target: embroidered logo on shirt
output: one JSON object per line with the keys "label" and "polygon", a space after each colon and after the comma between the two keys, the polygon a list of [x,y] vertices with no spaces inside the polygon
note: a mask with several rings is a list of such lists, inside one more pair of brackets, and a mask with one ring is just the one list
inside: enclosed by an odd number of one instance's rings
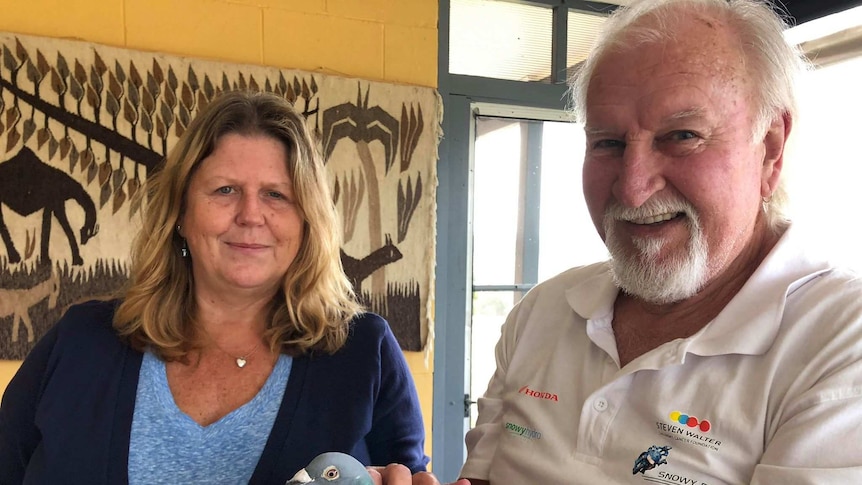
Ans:
{"label": "embroidered logo on shirt", "polygon": [[535,390],[531,389],[527,386],[523,386],[523,387],[519,389],[518,393],[541,399],[559,402],[558,395],[553,393]]}
{"label": "embroidered logo on shirt", "polygon": [[667,464],[667,458],[672,448],[671,446],[661,446],[653,445],[643,452],[636,458],[632,471],[633,476],[639,473],[643,475],[647,471],[661,465]]}
{"label": "embroidered logo on shirt", "polygon": [[701,432],[707,433],[711,428],[711,423],[707,420],[703,420],[699,421],[698,418],[678,411],[673,411],[669,416],[671,421],[677,422],[690,428],[699,428]]}
{"label": "embroidered logo on shirt", "polygon": [[661,421],[656,421],[656,426],[660,435],[675,440],[703,447],[717,452],[723,442],[719,439],[707,436],[706,435],[712,428],[712,424],[707,420],[702,420],[694,416],[676,411],[672,411],[668,416],[671,424]]}
{"label": "embroidered logo on shirt", "polygon": [[537,439],[541,439],[542,433],[536,430],[531,429],[527,427],[518,425],[507,421],[504,425],[504,429],[506,429],[509,433],[531,440]]}
{"label": "embroidered logo on shirt", "polygon": [[649,481],[656,483],[661,483],[669,485],[681,484],[686,485],[707,485],[707,483],[676,473],[664,471],[660,471],[656,476],[649,479]]}
{"label": "embroidered logo on shirt", "polygon": [[633,475],[642,474],[641,479],[652,483],[659,483],[669,485],[683,484],[684,485],[707,485],[705,482],[685,476],[679,473],[672,471],[663,470],[651,473],[646,473],[662,465],[668,464],[667,458],[670,454],[671,446],[664,446],[652,445],[645,451],[640,454],[635,460],[632,472]]}

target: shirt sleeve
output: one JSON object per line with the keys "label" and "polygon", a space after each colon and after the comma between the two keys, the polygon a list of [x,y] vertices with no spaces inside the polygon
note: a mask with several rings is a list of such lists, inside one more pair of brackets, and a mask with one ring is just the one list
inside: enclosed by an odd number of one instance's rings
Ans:
{"label": "shirt sleeve", "polygon": [[862,362],[857,361],[825,376],[814,386],[787,403],[783,417],[768,442],[765,451],[756,467],[751,481],[751,485],[763,485],[779,483],[783,485],[798,485],[834,483],[862,483],[862,455],[857,447],[862,440],[862,428],[858,425],[862,416]]}
{"label": "shirt sleeve", "polygon": [[380,384],[373,414],[371,432],[365,437],[373,465],[387,465],[391,463],[399,463],[405,465],[414,473],[425,470],[429,459],[424,452],[424,423],[415,385],[405,358],[387,323],[380,345]]}
{"label": "shirt sleeve", "polygon": [[41,441],[41,434],[36,424],[36,414],[47,377],[50,358],[57,338],[57,331],[55,326],[40,340],[29,354],[7,387],[0,405],[0,475],[5,483],[22,483],[31,458]]}

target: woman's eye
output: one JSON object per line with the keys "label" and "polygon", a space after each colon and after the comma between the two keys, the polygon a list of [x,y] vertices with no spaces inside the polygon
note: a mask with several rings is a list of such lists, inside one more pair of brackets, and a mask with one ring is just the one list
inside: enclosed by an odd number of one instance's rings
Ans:
{"label": "woman's eye", "polygon": [[276,199],[282,199],[285,197],[279,192],[274,191],[270,191],[266,194],[270,197]]}
{"label": "woman's eye", "polygon": [[229,186],[225,186],[217,189],[217,192],[221,194],[229,194],[233,192],[233,188]]}

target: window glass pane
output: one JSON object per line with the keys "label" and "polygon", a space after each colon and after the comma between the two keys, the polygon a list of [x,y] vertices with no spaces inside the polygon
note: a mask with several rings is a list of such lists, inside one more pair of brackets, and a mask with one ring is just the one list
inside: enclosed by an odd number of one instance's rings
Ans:
{"label": "window glass pane", "polygon": [[585,60],[602,25],[606,18],[604,15],[574,10],[569,10],[567,22],[567,58],[568,74],[571,75],[575,66]]}
{"label": "window glass pane", "polygon": [[853,215],[858,212],[859,182],[862,177],[862,154],[855,142],[860,134],[859,112],[862,107],[862,58],[856,58],[805,73],[799,89],[800,116],[794,123],[790,146],[786,155],[783,170],[787,179],[790,201],[790,214],[792,219],[807,228],[812,237],[811,244],[824,248],[834,260],[853,266],[857,270],[862,270],[862,255],[858,225]]}
{"label": "window glass pane", "polygon": [[450,4],[450,22],[449,73],[471,75],[521,81],[549,81],[551,72],[552,18],[552,8],[489,0],[453,0]]}
{"label": "window glass pane", "polygon": [[[500,329],[506,317],[516,301],[522,297],[522,293],[504,292],[473,292],[473,298],[472,317],[470,338],[472,366],[468,365],[470,372],[470,395],[474,401],[485,393],[488,383],[496,368],[495,348],[500,336]],[[471,408],[471,429],[475,424],[477,408],[474,404]]]}
{"label": "window glass pane", "polygon": [[516,265],[516,242],[518,217],[521,144],[520,121],[479,117],[477,121],[474,155],[473,206],[473,285],[510,284],[515,283]]}
{"label": "window glass pane", "polygon": [[582,125],[573,123],[544,122],[541,173],[540,241],[538,272],[539,281],[547,279],[569,268],[604,260],[608,257],[606,247],[598,235],[588,213],[582,190],[582,168],[585,145],[585,137]]}

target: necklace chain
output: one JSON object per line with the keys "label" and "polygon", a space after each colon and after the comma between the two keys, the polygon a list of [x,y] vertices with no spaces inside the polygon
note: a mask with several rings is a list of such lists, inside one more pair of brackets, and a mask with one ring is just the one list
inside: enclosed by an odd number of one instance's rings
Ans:
{"label": "necklace chain", "polygon": [[[259,341],[248,353],[243,356],[235,357],[235,364],[240,368],[244,368],[248,361],[247,360],[257,349],[260,345]],[[234,355],[228,354],[232,357]],[[223,352],[227,353],[222,349]]]}
{"label": "necklace chain", "polygon": [[260,346],[260,341],[248,352],[244,355],[238,356],[224,350],[205,328],[203,328],[204,331],[218,350],[225,354],[234,359],[235,363],[238,368],[243,368],[247,365],[249,356],[250,358]]}

